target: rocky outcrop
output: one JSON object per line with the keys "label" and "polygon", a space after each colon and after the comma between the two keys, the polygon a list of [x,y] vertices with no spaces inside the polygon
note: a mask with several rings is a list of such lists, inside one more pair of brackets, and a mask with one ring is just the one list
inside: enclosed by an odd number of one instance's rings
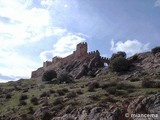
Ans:
{"label": "rocky outcrop", "polygon": [[[51,60],[53,61],[47,61],[43,63],[43,67],[38,68],[37,70],[32,72],[31,78],[35,78],[43,75],[44,72],[48,70],[54,69],[57,73],[61,73],[66,72],[70,74],[76,78],[80,78],[85,75],[87,75],[88,70],[85,68],[88,68],[95,71],[95,68],[97,71],[97,68],[104,67],[104,63],[106,63],[108,59],[104,57],[101,57],[99,52],[98,50],[91,52],[88,53],[87,50],[87,43],[79,43],[76,48],[76,51],[75,51],[71,54],[66,57],[62,58],[59,57],[55,57]],[[84,68],[84,62],[87,66],[87,67]]]}
{"label": "rocky outcrop", "polygon": [[130,104],[128,107],[127,112],[130,114],[154,114],[159,117],[155,117],[154,120],[159,120],[160,116],[160,93],[157,93],[157,94],[149,96],[149,97],[140,96],[132,102]]}
{"label": "rocky outcrop", "polygon": [[[78,120],[141,120],[144,118],[134,118],[126,117],[125,115],[126,113],[130,115],[129,116],[132,114],[156,114],[158,115],[156,116],[160,116],[160,93],[157,93],[157,94],[149,96],[149,97],[140,96],[136,99],[131,102],[130,103],[127,108],[125,107],[117,107],[116,106],[117,105],[108,105],[110,106],[106,108],[104,107],[86,107],[73,110],[70,114],[66,114],[61,117],[55,117],[51,120],[65,120],[69,119]],[[154,120],[159,120],[159,117],[158,118],[154,118]],[[147,119],[146,117],[144,120]]]}
{"label": "rocky outcrop", "polygon": [[[155,78],[160,78],[160,53],[154,54],[153,54],[150,52],[147,52],[143,53],[137,54],[129,58],[129,60],[131,60],[134,67],[131,68],[132,75],[136,75],[136,77],[138,77],[143,75],[145,76],[146,74],[148,78],[148,76],[153,76]],[[133,60],[135,56],[137,56],[136,60]]]}

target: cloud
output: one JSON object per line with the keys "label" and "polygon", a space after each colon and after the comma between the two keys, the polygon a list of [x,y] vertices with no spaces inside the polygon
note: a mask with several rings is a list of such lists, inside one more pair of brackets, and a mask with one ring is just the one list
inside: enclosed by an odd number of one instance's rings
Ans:
{"label": "cloud", "polygon": [[[39,66],[41,65],[35,61],[31,60],[30,58],[24,57],[16,52],[17,51],[12,50],[8,50],[0,49],[0,60],[1,58],[0,65],[0,73],[1,75],[10,77],[11,78],[12,78],[11,80],[15,79],[24,78],[29,78],[31,75],[31,71],[35,70]],[[2,76],[0,77],[2,80]]]}
{"label": "cloud", "polygon": [[160,7],[160,0],[156,0],[154,6],[156,7]]}
{"label": "cloud", "polygon": [[[50,11],[44,8],[33,6],[33,0],[13,0],[9,1],[7,0],[2,2],[0,2],[0,24],[1,28],[0,31],[0,72],[1,76],[0,77],[0,81],[8,81],[5,79],[11,80],[15,80],[21,78],[29,78],[31,74],[31,70],[32,71],[38,68],[42,64],[35,61],[34,62],[32,58],[34,54],[33,52],[32,54],[27,56],[28,55],[18,53],[18,47],[33,46],[37,44],[33,44],[41,40],[46,40],[43,38],[46,38],[52,36],[62,36],[66,31],[66,29],[54,26],[53,25],[51,20]],[[42,56],[46,56],[48,59],[49,55],[47,51],[46,53],[42,54]]]}
{"label": "cloud", "polygon": [[6,1],[0,2],[0,25],[1,27],[0,32],[1,38],[0,36],[0,41],[3,41],[2,45],[5,47],[16,46],[23,45],[32,42],[36,42],[42,40],[42,38],[52,36],[61,32],[62,32],[60,28],[52,27],[51,26],[51,22],[50,17],[51,19],[50,13],[49,11],[43,8],[37,8],[32,6],[32,0],[13,0],[11,1]]}
{"label": "cloud", "polygon": [[57,56],[64,57],[70,54],[75,50],[76,46],[78,43],[86,41],[86,36],[80,33],[75,34],[71,33],[69,33],[65,35],[58,40],[56,44],[53,45],[53,50],[48,51],[44,51],[40,53],[40,57],[43,61],[50,60],[52,60],[50,59],[54,56]]}
{"label": "cloud", "polygon": [[129,55],[135,55],[133,54],[143,52],[148,50],[149,44],[149,43],[144,44],[140,42],[137,40],[128,40],[124,42],[120,41],[119,40],[116,44],[112,39],[111,44],[111,49],[110,50],[114,52],[120,51],[124,51]]}

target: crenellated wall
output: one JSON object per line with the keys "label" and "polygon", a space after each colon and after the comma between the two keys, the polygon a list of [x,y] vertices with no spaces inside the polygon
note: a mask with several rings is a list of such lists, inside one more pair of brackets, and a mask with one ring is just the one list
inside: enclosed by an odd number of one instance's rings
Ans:
{"label": "crenellated wall", "polygon": [[44,68],[52,64],[52,62],[50,61],[45,61],[47,62],[43,62],[43,66]]}
{"label": "crenellated wall", "polygon": [[75,53],[74,51],[75,55],[76,58],[87,55],[88,47],[87,48],[87,43],[85,42],[84,42],[77,44],[77,45]]}
{"label": "crenellated wall", "polygon": [[63,59],[63,58],[56,56],[52,58],[52,63],[56,63]]}
{"label": "crenellated wall", "polygon": [[31,76],[31,78],[39,77],[39,76],[43,75],[44,71],[43,67],[38,68],[36,71],[32,71]]}
{"label": "crenellated wall", "polygon": [[[56,56],[52,58],[52,61],[47,61],[43,63],[43,67],[40,68],[35,71],[32,72],[32,76],[30,77],[37,77],[42,75],[44,71],[48,70],[53,69],[58,66],[58,67],[68,63],[69,62],[75,60],[81,60],[82,58],[86,58],[91,59],[96,56],[98,56],[96,55],[100,56],[100,52],[98,50],[89,52],[87,52],[88,50],[87,44],[86,42],[82,42],[82,43],[77,44],[76,49],[71,55],[67,55],[69,56],[63,58]],[[107,63],[107,58],[103,57],[101,57],[102,62]]]}

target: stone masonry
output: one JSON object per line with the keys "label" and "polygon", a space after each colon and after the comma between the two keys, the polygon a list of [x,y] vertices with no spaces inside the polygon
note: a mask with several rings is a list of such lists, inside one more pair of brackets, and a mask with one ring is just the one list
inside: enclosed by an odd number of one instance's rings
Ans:
{"label": "stone masonry", "polygon": [[[51,69],[55,69],[56,71],[56,68],[60,68],[58,67],[63,66],[72,61],[80,60],[78,61],[86,59],[90,61],[93,58],[98,55],[99,57],[100,55],[100,54],[98,50],[90,52],[86,52],[88,51],[88,47],[86,42],[81,43],[77,44],[76,49],[72,54],[68,56],[63,58],[56,56],[52,58],[52,61],[47,61],[43,63],[43,67],[38,68],[37,70],[32,72],[31,77],[32,78],[38,77],[43,75],[44,72]],[[103,63],[107,63],[108,59],[109,58],[101,57],[101,60]]]}

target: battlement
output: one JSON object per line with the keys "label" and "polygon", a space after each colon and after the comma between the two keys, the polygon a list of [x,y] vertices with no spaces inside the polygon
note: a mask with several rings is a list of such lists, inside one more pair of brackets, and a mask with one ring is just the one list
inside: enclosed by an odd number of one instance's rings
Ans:
{"label": "battlement", "polygon": [[87,42],[82,42],[78,44],[77,45],[77,46],[86,45],[87,45]]}
{"label": "battlement", "polygon": [[86,42],[82,42],[82,43],[77,44],[76,51],[74,53],[76,58],[87,55],[88,47],[87,48],[87,43]]}
{"label": "battlement", "polygon": [[101,61],[104,63],[108,63],[107,64],[109,63],[109,59],[105,57],[101,57]]}
{"label": "battlement", "polygon": [[94,51],[88,52],[89,55],[95,54],[93,55],[98,54],[99,55],[100,54],[98,50]]}
{"label": "battlement", "polygon": [[[32,77],[37,77],[43,74],[43,72],[45,72],[47,70],[54,69],[58,67],[62,66],[74,60],[83,60],[85,58],[90,59],[90,60],[95,57],[98,56],[100,56],[100,52],[98,50],[94,51],[88,52],[87,42],[84,42],[77,44],[75,52],[74,50],[73,53],[63,58],[56,56],[52,58],[52,61],[47,61],[43,63],[43,68],[42,66],[39,70],[38,68],[37,70],[32,72]],[[101,57],[100,59],[102,63],[107,63],[108,61],[108,59],[104,57]]]}
{"label": "battlement", "polygon": [[63,59],[63,58],[56,56],[52,58],[52,63],[55,63]]}
{"label": "battlement", "polygon": [[43,62],[43,67],[45,68],[52,64],[52,62],[50,61],[45,61],[47,62]]}

